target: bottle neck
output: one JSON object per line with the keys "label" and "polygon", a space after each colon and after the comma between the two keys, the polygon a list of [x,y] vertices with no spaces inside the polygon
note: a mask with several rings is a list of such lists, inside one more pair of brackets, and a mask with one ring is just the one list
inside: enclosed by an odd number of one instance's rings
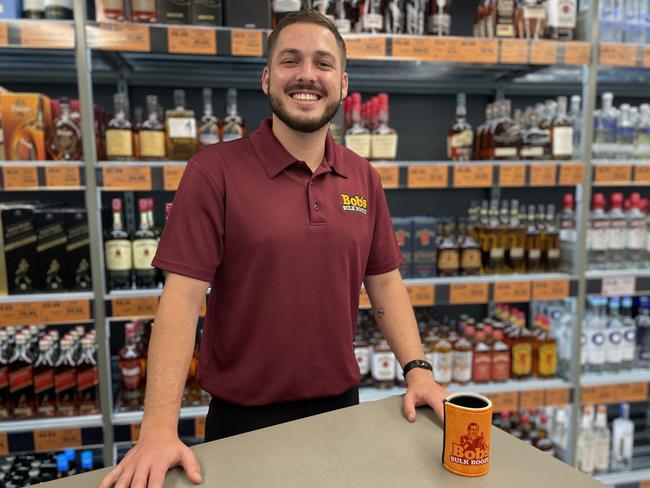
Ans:
{"label": "bottle neck", "polygon": [[122,230],[123,226],[121,212],[117,211],[113,211],[113,229],[116,230]]}

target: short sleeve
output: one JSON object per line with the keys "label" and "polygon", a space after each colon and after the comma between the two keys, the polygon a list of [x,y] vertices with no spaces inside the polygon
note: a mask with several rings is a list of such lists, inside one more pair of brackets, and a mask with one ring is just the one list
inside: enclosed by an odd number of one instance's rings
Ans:
{"label": "short sleeve", "polygon": [[153,263],[155,267],[174,273],[204,281],[211,282],[223,256],[225,211],[224,191],[220,189],[197,162],[189,161],[174,197],[172,209],[163,231]]}
{"label": "short sleeve", "polygon": [[375,190],[375,220],[371,246],[365,273],[365,275],[377,275],[389,272],[399,267],[402,262],[402,256],[397,243],[384,190],[378,177],[378,181]]}

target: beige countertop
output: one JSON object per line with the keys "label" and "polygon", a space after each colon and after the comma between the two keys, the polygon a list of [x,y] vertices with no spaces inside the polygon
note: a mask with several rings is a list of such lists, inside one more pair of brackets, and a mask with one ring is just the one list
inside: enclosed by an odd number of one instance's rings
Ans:
{"label": "beige countertop", "polygon": [[[497,488],[538,488],[560,487],[583,488],[605,486],[565,464],[529,446],[496,428],[492,430],[490,471],[485,477],[467,478],[449,473],[441,464],[442,430],[431,409],[418,409],[416,422],[410,425],[401,414],[401,396],[365,404],[193,447],[201,465],[205,487],[254,488],[318,488],[345,487],[392,488],[399,486],[410,488],[454,487]],[[46,487],[95,487],[109,468],[40,485]],[[195,487],[178,468],[168,472],[165,488]]]}

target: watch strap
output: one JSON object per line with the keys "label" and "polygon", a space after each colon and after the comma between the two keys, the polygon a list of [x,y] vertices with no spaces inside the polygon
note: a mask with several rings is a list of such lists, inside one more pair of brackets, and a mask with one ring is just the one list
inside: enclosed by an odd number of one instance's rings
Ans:
{"label": "watch strap", "polygon": [[406,363],[403,368],[403,374],[406,378],[407,373],[415,368],[427,369],[425,370],[433,371],[432,365],[428,361],[419,359],[415,359]]}

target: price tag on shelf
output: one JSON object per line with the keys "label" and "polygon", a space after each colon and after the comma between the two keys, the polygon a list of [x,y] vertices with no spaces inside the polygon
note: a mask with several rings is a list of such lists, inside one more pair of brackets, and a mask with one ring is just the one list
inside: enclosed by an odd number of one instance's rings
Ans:
{"label": "price tag on shelf", "polygon": [[501,51],[500,62],[506,64],[528,64],[528,55],[529,45],[528,41],[521,39],[501,39],[500,42]]}
{"label": "price tag on shelf", "polygon": [[650,47],[649,45],[646,45],[642,46],[642,50],[643,48],[642,59],[643,67],[646,68],[650,68]]}
{"label": "price tag on shelf", "polygon": [[142,297],[116,298],[112,299],[112,317],[154,317],[156,313],[158,305],[158,297],[152,296],[154,297]]}
{"label": "price tag on shelf", "polygon": [[599,61],[600,65],[627,67],[635,67],[637,59],[637,46],[632,44],[602,43],[600,46],[600,52]]}
{"label": "price tag on shelf", "polygon": [[639,482],[638,487],[639,488],[650,488],[650,480],[643,480]]}
{"label": "price tag on shelf", "polygon": [[196,417],[194,420],[195,437],[200,439],[204,439],[205,437],[205,430],[206,418],[202,416],[200,417]]}
{"label": "price tag on shelf", "polygon": [[531,282],[527,281],[508,281],[506,282],[496,282],[494,285],[494,296],[493,301],[501,303],[525,303],[530,301],[531,293]]}
{"label": "price tag on shelf", "polygon": [[434,305],[435,289],[434,285],[408,285],[407,290],[412,306],[429,306]]}
{"label": "price tag on shelf", "polygon": [[152,190],[152,183],[151,168],[147,166],[108,166],[102,168],[103,180],[103,187],[116,190],[126,190],[143,191]]}
{"label": "price tag on shelf", "polygon": [[262,57],[264,53],[263,48],[263,35],[262,31],[245,29],[231,29],[231,54],[234,56],[239,56]]}
{"label": "price tag on shelf", "polygon": [[605,277],[602,279],[601,294],[607,296],[620,296],[631,295],[635,294],[636,276],[614,276],[612,277]]}
{"label": "price tag on shelf", "polygon": [[168,50],[170,53],[181,54],[217,55],[217,50],[216,31],[211,29],[205,29],[193,27],[173,27],[169,26],[167,32]]}
{"label": "price tag on shelf", "polygon": [[431,38],[426,37],[394,37],[392,43],[392,58],[399,58],[412,60],[427,61],[436,60],[436,45]]}
{"label": "price tag on shelf", "polygon": [[629,184],[632,180],[632,166],[628,164],[598,164],[595,168],[595,184]]}
{"label": "price tag on shelf", "polygon": [[450,304],[483,304],[488,302],[488,283],[458,283],[450,285]]}
{"label": "price tag on shelf", "polygon": [[44,430],[37,430],[33,432],[33,438],[35,451],[39,452],[52,451],[68,448],[82,447],[82,443],[81,428],[66,428],[68,429]]}
{"label": "price tag on shelf", "polygon": [[13,190],[34,188],[38,188],[38,174],[37,167],[33,166],[15,166],[3,166],[2,169],[4,189],[7,190]]}
{"label": "price tag on shelf", "polygon": [[352,37],[345,36],[345,40],[348,59],[365,59],[382,58],[386,57],[386,38],[378,35],[360,35]]}
{"label": "price tag on shelf", "polygon": [[485,395],[491,400],[493,404],[493,408],[495,412],[516,411],[518,408],[518,396],[517,392],[504,392],[502,393],[492,393]]}
{"label": "price tag on shelf", "polygon": [[436,164],[434,165],[409,165],[407,171],[407,184],[408,188],[446,188],[448,185],[448,166],[445,164]]}
{"label": "price tag on shelf", "polygon": [[526,180],[526,166],[523,164],[503,164],[499,166],[499,187],[521,187],[525,186]]}
{"label": "price tag on shelf", "polygon": [[141,424],[139,423],[132,423],[134,424],[130,424],[130,433],[131,443],[135,443],[139,440],[141,428]]}
{"label": "price tag on shelf", "polygon": [[359,308],[364,309],[370,309],[371,305],[369,297],[364,287],[361,287],[360,291]]}
{"label": "price tag on shelf", "polygon": [[55,188],[58,187],[65,188],[70,187],[77,188],[81,187],[80,167],[72,165],[65,166],[64,164],[60,166],[45,166],[45,182],[47,187]]}
{"label": "price tag on shelf", "polygon": [[582,388],[582,404],[607,403],[613,403],[618,402],[617,393],[618,395],[618,385],[602,385],[598,386],[586,387]]}
{"label": "price tag on shelf", "polygon": [[563,43],[565,51],[564,60],[564,64],[571,65],[584,65],[589,63],[590,57],[590,46],[588,42],[582,41],[571,41]]}
{"label": "price tag on shelf", "polygon": [[185,166],[165,166],[163,169],[163,186],[165,191],[176,191],[180,183],[180,181],[185,169]]}
{"label": "price tag on shelf", "polygon": [[561,279],[559,280],[537,280],[533,281],[532,299],[535,301],[550,301],[561,300],[569,296],[569,279]]}
{"label": "price tag on shelf", "polygon": [[46,22],[38,21],[33,22],[27,21],[21,21],[19,25],[20,33],[20,42],[22,47],[53,49],[73,49],[75,45],[74,40],[74,32],[72,23],[50,21]]}
{"label": "price tag on shelf", "polygon": [[531,43],[531,64],[538,65],[550,65],[557,64],[558,45],[557,41],[537,40]]}
{"label": "price tag on shelf", "polygon": [[464,38],[460,38],[449,38],[450,51],[452,52],[453,61],[469,63],[498,64],[498,43],[497,39],[480,39]]}
{"label": "price tag on shelf", "polygon": [[28,325],[43,322],[42,317],[42,308],[40,302],[17,302],[13,303],[0,304],[0,325],[8,326],[11,325]]}
{"label": "price tag on shelf", "polygon": [[539,163],[537,164],[531,164],[530,169],[530,186],[556,186],[557,169],[557,165],[552,163]]}
{"label": "price tag on shelf", "polygon": [[77,300],[51,301],[40,302],[41,314],[41,320],[48,323],[53,322],[87,321],[91,319],[90,306],[90,301],[86,299],[81,299]]}
{"label": "price tag on shelf", "polygon": [[453,167],[453,186],[457,188],[487,188],[492,186],[493,180],[493,166],[490,164],[455,164]]}
{"label": "price tag on shelf", "polygon": [[545,394],[544,390],[533,390],[529,391],[523,391],[519,393],[519,409],[536,409],[545,406]]}
{"label": "price tag on shelf", "polygon": [[545,397],[544,406],[562,406],[567,405],[570,401],[570,388],[555,388],[546,390]]}
{"label": "price tag on shelf", "polygon": [[7,22],[1,21],[0,22],[0,46],[8,46],[9,44],[8,30],[8,26]]}
{"label": "price tag on shelf", "polygon": [[584,163],[580,162],[574,162],[572,163],[564,163],[560,164],[560,169],[559,182],[560,186],[574,186],[583,183],[585,167]]}
{"label": "price tag on shelf", "polygon": [[648,398],[648,382],[643,382],[641,383],[631,383],[615,385],[616,391],[616,402],[645,402]]}
{"label": "price tag on shelf", "polygon": [[100,23],[99,25],[93,26],[87,26],[88,44],[90,48],[113,51],[151,52],[150,31],[149,26],[139,24],[115,23]]}
{"label": "price tag on shelf", "polygon": [[634,181],[637,183],[641,183],[645,185],[650,184],[650,165],[646,164],[638,164],[635,166],[634,177]]}
{"label": "price tag on shelf", "polygon": [[9,453],[9,449],[8,434],[5,432],[0,432],[0,455],[8,455]]}
{"label": "price tag on shelf", "polygon": [[392,189],[399,188],[399,167],[394,165],[372,165],[379,174],[383,188],[386,189]]}

